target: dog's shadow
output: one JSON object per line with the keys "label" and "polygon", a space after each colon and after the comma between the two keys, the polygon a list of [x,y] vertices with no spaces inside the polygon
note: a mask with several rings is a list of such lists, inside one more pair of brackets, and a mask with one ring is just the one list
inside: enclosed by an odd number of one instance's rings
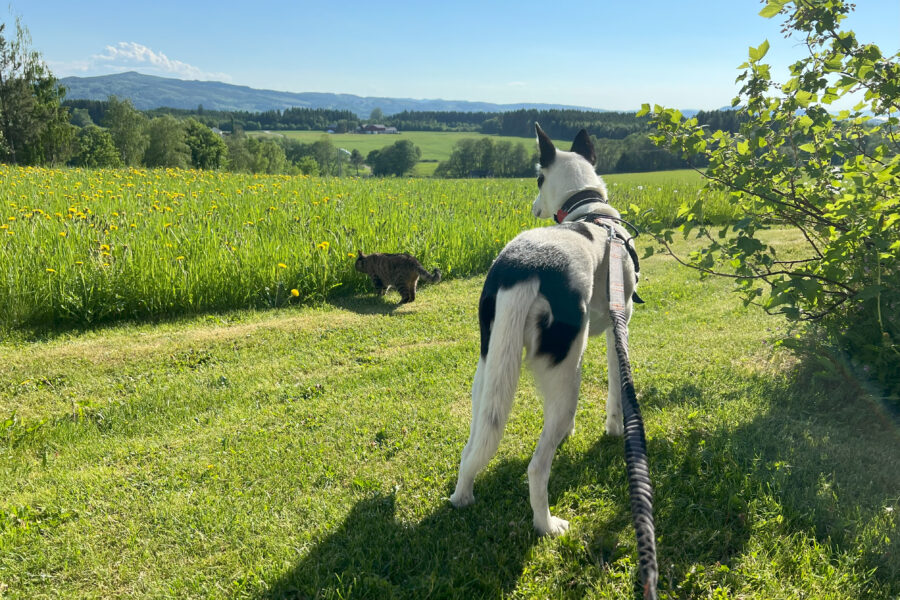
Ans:
{"label": "dog's shadow", "polygon": [[498,462],[478,479],[476,504],[461,510],[452,509],[448,501],[421,521],[414,524],[404,523],[396,517],[397,499],[395,494],[376,494],[356,503],[339,526],[319,542],[288,572],[275,582],[261,598],[381,597],[501,597],[513,590],[522,573],[524,561],[531,547],[540,539],[533,530],[524,477],[526,463],[518,459]]}

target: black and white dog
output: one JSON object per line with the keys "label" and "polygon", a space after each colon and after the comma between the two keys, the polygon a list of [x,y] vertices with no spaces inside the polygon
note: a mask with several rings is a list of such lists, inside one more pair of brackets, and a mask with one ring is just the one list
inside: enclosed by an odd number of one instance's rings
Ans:
{"label": "black and white dog", "polygon": [[[530,498],[534,525],[539,533],[557,535],[568,530],[568,521],[550,515],[547,489],[552,459],[561,440],[573,431],[580,384],[581,363],[588,336],[606,332],[609,379],[606,432],[617,437],[624,433],[620,378],[610,314],[608,283],[611,256],[609,239],[610,231],[626,240],[630,237],[613,219],[600,224],[588,215],[620,217],[618,212],[607,204],[607,187],[594,171],[595,153],[589,135],[581,129],[568,152],[557,150],[548,136],[535,125],[540,152],[539,193],[531,209],[537,218],[555,218],[559,225],[524,231],[503,248],[487,275],[479,305],[481,340],[480,357],[472,386],[472,419],[470,435],[462,454],[458,482],[450,501],[458,508],[472,503],[474,478],[496,453],[511,407],[520,373],[523,347],[544,401],[544,427],[528,469]],[[616,254],[622,265],[626,319],[632,315],[632,295],[637,284],[636,256]]]}

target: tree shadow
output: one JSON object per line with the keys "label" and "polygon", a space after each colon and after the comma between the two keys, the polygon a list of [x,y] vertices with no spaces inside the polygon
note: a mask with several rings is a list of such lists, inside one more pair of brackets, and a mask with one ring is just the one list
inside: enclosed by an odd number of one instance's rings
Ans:
{"label": "tree shadow", "polygon": [[356,503],[340,525],[312,548],[304,558],[259,597],[266,599],[337,597],[392,598],[452,597],[467,596],[480,598],[501,597],[512,590],[522,573],[525,557],[539,538],[533,531],[523,475],[527,466],[523,460],[500,461],[480,477],[477,483],[478,499],[474,505],[460,510],[455,509],[447,502],[420,522],[411,525],[396,518],[397,499],[395,494],[376,494]]}
{"label": "tree shadow", "polygon": [[[831,557],[852,556],[856,573],[863,579],[868,572],[874,588],[900,590],[900,544],[896,520],[887,517],[897,505],[900,491],[900,435],[891,417],[878,410],[877,403],[864,397],[853,396],[848,389],[815,382],[808,365],[801,365],[791,378],[778,378],[763,375],[748,377],[744,385],[753,395],[768,398],[768,409],[740,426],[708,425],[701,412],[704,406],[715,406],[720,400],[689,382],[668,395],[670,403],[684,402],[699,406],[699,415],[692,417],[675,439],[650,439],[648,446],[655,492],[654,499],[662,583],[671,586],[688,578],[696,565],[732,564],[733,559],[748,552],[748,543],[752,535],[757,545],[767,536],[802,545],[814,542],[830,549]],[[627,514],[626,487],[622,490],[619,512]]]}

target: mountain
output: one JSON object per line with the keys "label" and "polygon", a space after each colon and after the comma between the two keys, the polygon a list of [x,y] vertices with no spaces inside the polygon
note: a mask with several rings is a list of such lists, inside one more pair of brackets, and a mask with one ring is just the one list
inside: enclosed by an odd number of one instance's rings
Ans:
{"label": "mountain", "polygon": [[595,111],[600,109],[578,106],[526,103],[510,104],[434,99],[367,97],[345,94],[309,92],[297,93],[258,89],[212,81],[184,80],[147,75],[133,72],[91,77],[64,77],[59,81],[66,89],[66,99],[106,100],[108,96],[114,95],[121,99],[130,99],[137,109],[144,110],[161,107],[193,109],[202,104],[205,109],[212,110],[256,112],[294,107],[348,110],[364,118],[374,109],[379,107],[386,116],[407,110],[424,111],[498,112],[522,109],[570,109]]}

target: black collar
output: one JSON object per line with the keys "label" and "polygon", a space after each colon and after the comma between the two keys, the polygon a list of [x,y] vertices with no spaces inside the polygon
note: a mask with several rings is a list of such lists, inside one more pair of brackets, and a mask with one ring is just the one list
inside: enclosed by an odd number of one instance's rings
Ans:
{"label": "black collar", "polygon": [[607,204],[607,200],[602,197],[596,190],[584,190],[574,194],[568,198],[554,216],[555,223],[562,223],[566,217],[578,208],[587,204],[599,202]]}

